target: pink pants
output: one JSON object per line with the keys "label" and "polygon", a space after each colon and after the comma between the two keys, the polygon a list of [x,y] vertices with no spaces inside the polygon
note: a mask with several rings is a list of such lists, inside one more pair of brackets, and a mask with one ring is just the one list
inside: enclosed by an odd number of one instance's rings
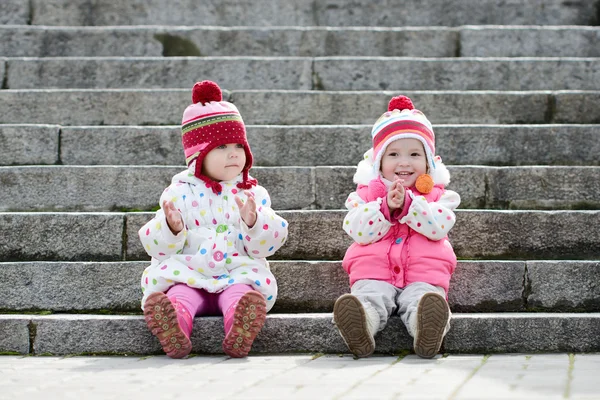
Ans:
{"label": "pink pants", "polygon": [[217,293],[210,293],[203,290],[190,287],[184,284],[178,284],[171,287],[166,293],[167,297],[172,300],[176,298],[178,303],[182,305],[187,309],[191,316],[207,316],[211,315],[215,316],[220,315],[224,315],[224,326],[226,335],[231,327],[234,307],[240,298],[246,293],[254,289],[251,286],[243,284],[235,284],[226,288],[223,292]]}

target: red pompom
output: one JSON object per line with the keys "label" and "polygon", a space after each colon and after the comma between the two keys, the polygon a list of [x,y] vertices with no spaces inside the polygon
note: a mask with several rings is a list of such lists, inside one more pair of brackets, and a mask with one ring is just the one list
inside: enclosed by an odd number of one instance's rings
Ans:
{"label": "red pompom", "polygon": [[194,86],[192,90],[192,100],[194,104],[199,103],[203,104],[214,101],[222,101],[222,91],[216,83],[211,81],[206,80],[201,82],[197,82]]}
{"label": "red pompom", "polygon": [[390,101],[388,107],[388,111],[392,111],[396,109],[401,111],[405,109],[413,110],[414,106],[410,98],[400,95],[402,96],[393,97]]}

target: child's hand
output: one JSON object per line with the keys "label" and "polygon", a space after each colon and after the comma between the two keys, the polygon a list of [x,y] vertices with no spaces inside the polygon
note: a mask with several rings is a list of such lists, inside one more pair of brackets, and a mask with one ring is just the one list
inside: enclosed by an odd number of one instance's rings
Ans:
{"label": "child's hand", "polygon": [[172,233],[175,235],[179,234],[184,228],[184,223],[181,214],[175,207],[174,202],[165,200],[162,206],[166,217],[167,223]]}
{"label": "child's hand", "polygon": [[235,200],[238,206],[240,212],[240,216],[249,228],[252,228],[256,222],[257,218],[257,209],[255,200],[253,195],[248,191],[244,191],[247,197],[246,203],[243,203],[241,199],[236,195]]}
{"label": "child's hand", "polygon": [[394,211],[402,208],[404,204],[405,190],[403,185],[404,181],[402,180],[396,180],[390,187],[389,191],[387,195],[387,200],[390,211]]}

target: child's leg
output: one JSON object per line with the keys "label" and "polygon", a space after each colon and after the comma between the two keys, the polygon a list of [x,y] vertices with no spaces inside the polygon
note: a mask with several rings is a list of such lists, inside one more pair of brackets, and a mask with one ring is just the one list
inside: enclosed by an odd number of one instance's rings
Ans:
{"label": "child's leg", "polygon": [[414,349],[416,354],[424,358],[432,358],[438,353],[445,335],[450,327],[450,311],[445,298],[445,292],[443,288],[435,286],[422,282],[416,282],[405,287],[399,297],[398,302],[400,307],[398,312],[410,335],[414,337]]}
{"label": "child's leg", "polygon": [[218,295],[218,307],[223,312],[224,320],[225,338],[222,345],[225,353],[230,356],[238,358],[247,356],[256,337],[264,325],[266,318],[266,302],[263,295],[259,292],[254,290],[251,286],[242,284],[235,284],[226,289]]}
{"label": "child's leg", "polygon": [[180,284],[172,287],[165,293],[157,292],[150,295],[144,305],[144,315],[149,329],[159,340],[163,349],[168,356],[174,358],[181,358],[189,354],[192,348],[190,337],[193,324],[193,317],[198,309],[201,309],[206,302],[207,293],[199,289],[191,288],[186,285]]}
{"label": "child's leg", "polygon": [[373,280],[359,280],[351,287],[351,294],[347,294],[338,298],[334,306],[334,321],[350,351],[358,357],[366,357],[371,355],[375,349],[374,337],[377,332],[385,327],[388,319],[396,309],[395,298],[398,291],[394,286],[385,282]]}

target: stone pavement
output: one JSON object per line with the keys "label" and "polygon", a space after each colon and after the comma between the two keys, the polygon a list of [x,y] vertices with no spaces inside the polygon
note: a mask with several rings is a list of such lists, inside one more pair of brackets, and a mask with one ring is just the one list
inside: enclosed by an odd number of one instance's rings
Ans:
{"label": "stone pavement", "polygon": [[351,356],[313,354],[252,356],[246,359],[232,359],[222,356],[197,356],[182,360],[171,360],[164,356],[138,357],[106,356],[78,357],[38,357],[0,356],[0,399],[86,399],[221,399],[436,399],[600,399],[600,392],[597,381],[600,370],[600,354],[563,354],[536,354],[458,355],[439,356],[432,360],[423,360],[414,355],[402,357],[390,356],[376,356],[366,359],[354,360]]}

